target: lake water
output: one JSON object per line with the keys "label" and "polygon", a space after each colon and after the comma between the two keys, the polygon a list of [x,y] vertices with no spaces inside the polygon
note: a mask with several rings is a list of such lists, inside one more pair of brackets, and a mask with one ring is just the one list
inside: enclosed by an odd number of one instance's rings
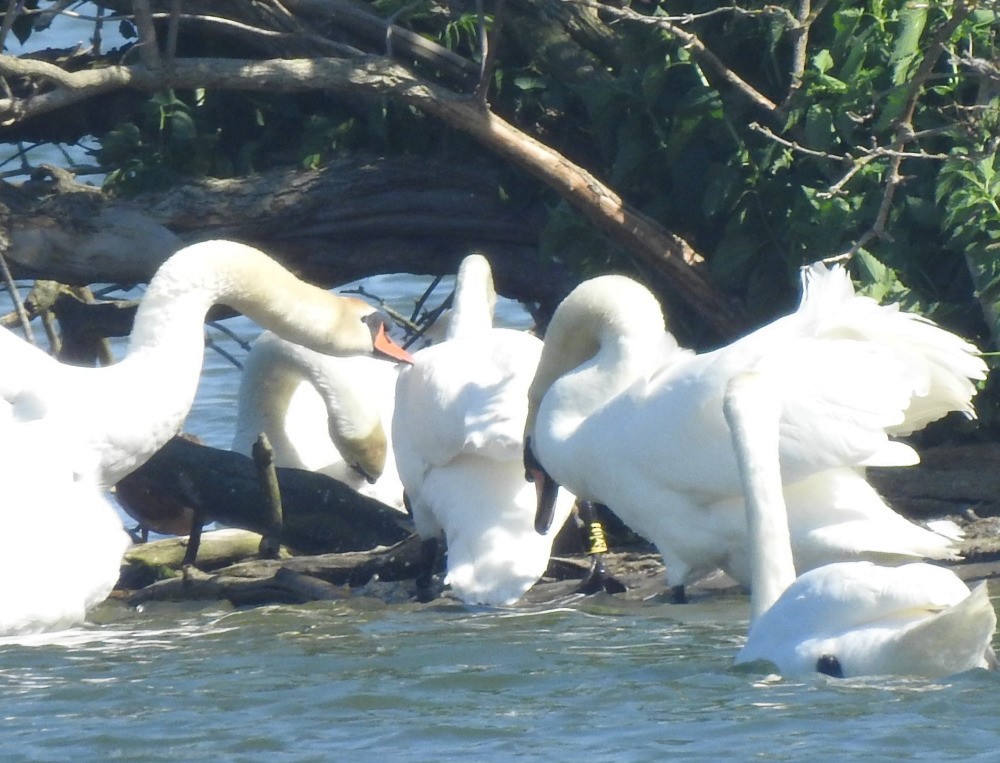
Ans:
{"label": "lake water", "polygon": [[[327,761],[349,756],[353,761],[536,760],[650,761],[655,760],[999,760],[1000,756],[1000,676],[977,671],[936,682],[912,679],[835,680],[821,676],[794,682],[731,667],[746,630],[747,602],[743,597],[708,596],[686,606],[608,597],[569,600],[560,606],[497,611],[442,604],[393,603],[358,595],[337,602],[238,610],[223,604],[151,604],[137,611],[111,601],[97,608],[87,626],[21,643],[0,641],[0,760],[18,761],[111,760],[146,761]],[[187,427],[213,446],[229,446],[238,373],[227,361],[209,351],[201,388]],[[376,287],[404,306],[421,288],[413,279],[387,279]],[[254,331],[244,322],[237,322],[240,334]],[[504,320],[523,321],[511,308]]]}

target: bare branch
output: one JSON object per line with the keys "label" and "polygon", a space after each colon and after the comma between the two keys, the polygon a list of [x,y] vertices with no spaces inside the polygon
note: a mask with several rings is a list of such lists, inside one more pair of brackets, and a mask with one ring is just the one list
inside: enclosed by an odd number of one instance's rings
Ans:
{"label": "bare branch", "polygon": [[484,108],[481,102],[419,79],[406,69],[379,57],[350,61],[335,59],[285,59],[262,62],[233,59],[178,60],[169,68],[154,72],[144,66],[113,66],[102,69],[66,73],[51,65],[0,55],[0,74],[43,77],[60,85],[60,89],[22,101],[0,100],[0,117],[7,125],[99,93],[126,87],[153,92],[168,88],[208,88],[250,91],[289,92],[318,89],[386,96],[402,101],[466,133],[551,187],[637,258],[668,277],[668,285],[679,299],[698,312],[718,335],[728,335],[742,320],[737,309],[708,285],[701,275],[688,266],[699,258],[689,244],[625,203],[616,193],[591,174]]}
{"label": "bare branch", "polygon": [[162,65],[153,19],[148,0],[133,0],[134,17],[140,41],[139,46],[140,54],[147,67],[154,70],[159,69]]}
{"label": "bare branch", "polygon": [[704,44],[696,35],[685,30],[667,18],[648,16],[636,12],[628,8],[620,8],[592,0],[573,0],[585,6],[619,18],[660,28],[681,41],[689,50],[698,63],[760,108],[771,114],[777,112],[778,106],[772,101],[740,77],[710,50]]}

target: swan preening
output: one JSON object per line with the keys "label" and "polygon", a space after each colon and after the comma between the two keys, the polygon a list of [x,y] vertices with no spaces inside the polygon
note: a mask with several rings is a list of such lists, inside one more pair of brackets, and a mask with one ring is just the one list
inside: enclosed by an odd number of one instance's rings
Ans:
{"label": "swan preening", "polygon": [[[750,584],[743,491],[722,404],[729,379],[751,368],[767,372],[781,401],[779,432],[780,467],[792,549],[799,572],[832,562],[866,559],[893,564],[923,558],[953,559],[955,538],[914,525],[891,510],[865,480],[865,467],[914,464],[918,459],[912,448],[889,438],[916,430],[954,410],[973,417],[974,381],[985,378],[985,365],[972,345],[918,316],[855,294],[845,269],[815,265],[804,270],[804,293],[798,310],[718,350],[700,355],[681,349],[665,330],[661,308],[646,288],[623,276],[602,276],[579,285],[555,311],[531,388],[525,441],[547,474],[581,498],[606,504],[634,530],[654,542],[663,556],[670,584],[678,587],[720,567],[744,584]],[[545,505],[541,505],[540,526],[545,526]]]}
{"label": "swan preening", "polygon": [[402,486],[397,473],[390,433],[398,370],[395,365],[366,356],[340,357],[318,353],[267,332],[256,339],[244,361],[237,400],[236,425],[232,449],[247,456],[260,433],[266,434],[273,450],[276,465],[320,472],[394,508],[403,510]]}
{"label": "swan preening", "polygon": [[[206,310],[215,303],[227,304],[292,341],[318,351],[346,355],[363,354],[408,361],[410,355],[386,337],[386,318],[370,305],[356,299],[336,296],[303,282],[266,255],[250,246],[228,241],[208,241],[182,248],[163,264],[152,279],[137,312],[125,359],[103,368],[80,368],[62,364],[4,329],[0,329],[0,435],[7,458],[0,462],[0,482],[9,487],[0,516],[8,548],[0,557],[0,628],[9,632],[53,629],[79,620],[85,608],[110,593],[127,537],[102,491],[139,466],[179,431],[194,398],[204,354],[203,325]],[[68,580],[62,596],[52,597],[47,561],[33,552],[35,544],[53,542],[53,536],[80,545],[61,576]],[[34,599],[48,604],[32,610]],[[80,521],[85,510],[90,521]]]}
{"label": "swan preening", "polygon": [[548,563],[553,537],[572,509],[572,497],[563,492],[556,501],[554,529],[542,536],[533,529],[535,507],[534,488],[525,481],[521,458],[528,389],[541,349],[541,340],[524,332],[493,327],[494,292],[489,263],[482,257],[474,254],[462,261],[457,280],[454,303],[446,340],[414,354],[414,364],[400,371],[392,430],[398,468],[418,531],[432,552],[441,534],[447,543],[447,583],[463,602],[491,605],[512,605],[542,576]]}
{"label": "swan preening", "polygon": [[928,563],[911,563],[888,568],[868,562],[839,562],[811,569],[796,578],[784,501],[780,457],[781,384],[768,373],[752,371],[736,375],[728,384],[723,410],[732,432],[733,448],[745,488],[751,580],[751,618],[748,639],[735,662],[769,661],[784,675],[820,672],[839,677],[900,674],[939,677],[997,663],[990,647],[997,620],[984,581],[971,591],[954,572]]}

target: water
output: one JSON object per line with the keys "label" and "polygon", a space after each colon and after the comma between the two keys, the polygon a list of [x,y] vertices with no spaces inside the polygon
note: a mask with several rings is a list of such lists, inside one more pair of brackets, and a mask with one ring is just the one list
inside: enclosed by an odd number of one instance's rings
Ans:
{"label": "water", "polygon": [[104,624],[48,639],[48,645],[6,646],[0,658],[0,757],[9,760],[122,759],[139,761],[224,759],[233,760],[321,761],[349,755],[355,760],[566,760],[578,756],[615,761],[752,759],[797,761],[814,754],[824,760],[895,759],[995,759],[1000,723],[994,705],[1000,677],[979,671],[944,682],[901,680],[838,681],[819,676],[803,682],[784,681],[730,667],[743,631],[744,602],[734,599],[682,605],[601,601],[523,612],[476,611],[453,605],[385,605],[369,598],[330,603],[237,611],[218,605],[157,605],[137,613],[109,603],[98,613]]}
{"label": "water", "polygon": [[[495,611],[444,604],[390,604],[357,594],[338,602],[238,610],[220,603],[152,604],[137,610],[106,601],[85,626],[60,634],[0,643],[0,760],[22,761],[103,760],[156,761],[325,761],[349,755],[354,761],[529,760],[807,760],[996,760],[1000,748],[999,675],[977,671],[936,682],[913,679],[832,680],[822,676],[794,682],[731,667],[746,630],[747,605],[743,597],[711,596],[686,606],[605,597],[570,600],[558,607]],[[199,392],[186,428],[216,447],[228,447],[232,432],[237,373],[228,361],[209,351]],[[421,281],[389,278],[369,287],[390,296],[404,311],[423,287]],[[523,326],[524,316],[505,304],[503,321]],[[230,322],[245,337],[256,332],[247,321]]]}

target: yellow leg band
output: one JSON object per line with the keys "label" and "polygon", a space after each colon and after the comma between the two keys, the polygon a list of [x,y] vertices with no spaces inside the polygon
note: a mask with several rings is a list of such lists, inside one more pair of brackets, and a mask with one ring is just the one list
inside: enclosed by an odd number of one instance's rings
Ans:
{"label": "yellow leg band", "polygon": [[598,521],[590,522],[589,529],[589,541],[590,545],[589,554],[600,554],[608,552],[608,548],[602,524]]}

